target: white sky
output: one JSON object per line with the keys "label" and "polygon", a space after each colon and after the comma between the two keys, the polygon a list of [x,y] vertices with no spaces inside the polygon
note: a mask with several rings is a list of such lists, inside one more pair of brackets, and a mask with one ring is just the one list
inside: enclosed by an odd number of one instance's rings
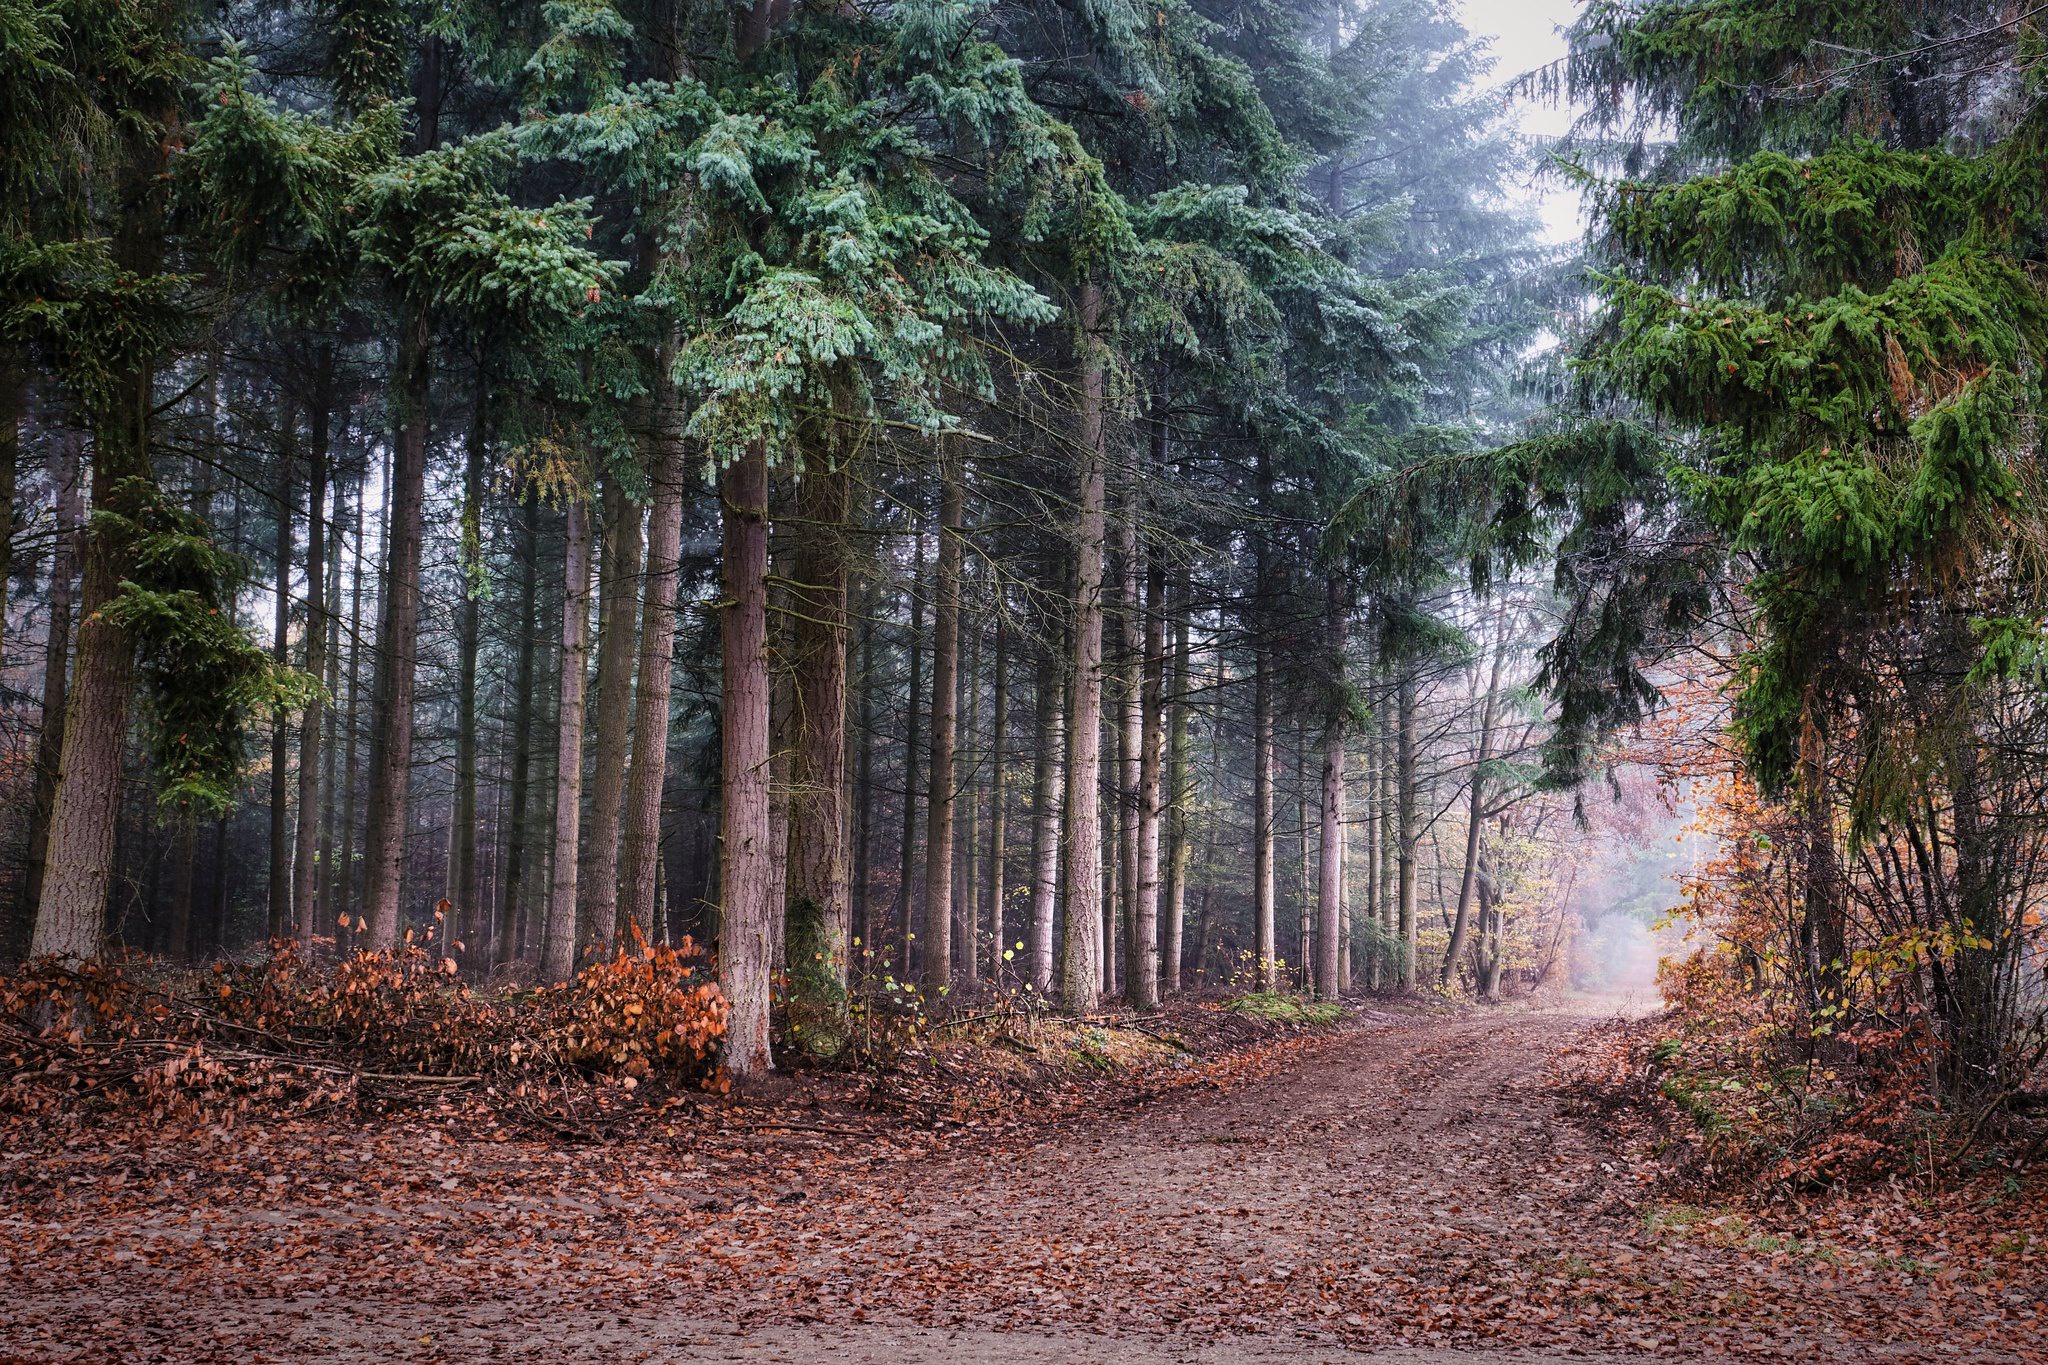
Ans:
{"label": "white sky", "polygon": [[[1517,76],[1558,59],[1566,50],[1560,30],[1574,19],[1580,0],[1463,0],[1459,7],[1466,27],[1473,35],[1493,38],[1492,51],[1496,60],[1492,81],[1503,86]],[[1575,241],[1581,231],[1578,194],[1546,180],[1530,190],[1544,222],[1547,238],[1556,243]],[[1572,118],[1567,108],[1522,100],[1511,108],[1511,119],[1523,132],[1538,136],[1556,136],[1565,132]]]}

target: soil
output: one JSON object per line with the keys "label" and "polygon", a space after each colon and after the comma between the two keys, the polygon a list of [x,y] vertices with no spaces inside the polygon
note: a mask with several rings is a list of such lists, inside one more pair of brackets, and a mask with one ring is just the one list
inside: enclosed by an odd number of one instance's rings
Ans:
{"label": "soil", "polygon": [[1925,1260],[1890,1253],[1897,1228],[1835,1221],[1805,1240],[1753,1234],[1734,1216],[1660,1204],[1648,1168],[1572,1115],[1556,1067],[1593,1038],[1604,1004],[1539,1010],[1358,1012],[1348,1027],[1272,1049],[1252,1066],[1190,1061],[1172,1087],[1109,1112],[954,1124],[943,1138],[850,1133],[830,1117],[706,1143],[688,1135],[566,1146],[424,1123],[384,1132],[304,1129],[216,1134],[211,1149],[4,1154],[16,1179],[0,1202],[0,1359],[28,1361],[1026,1361],[1630,1361],[1662,1358],[1851,1361],[2048,1360],[2042,1258],[2028,1250],[1998,1274],[1950,1273],[1932,1229]]}

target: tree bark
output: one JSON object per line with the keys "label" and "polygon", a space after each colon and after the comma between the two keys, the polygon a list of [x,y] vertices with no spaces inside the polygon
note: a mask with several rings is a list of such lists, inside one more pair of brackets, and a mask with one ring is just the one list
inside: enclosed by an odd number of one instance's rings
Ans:
{"label": "tree bark", "polygon": [[809,1041],[797,1045],[820,1055],[834,1055],[843,1047],[850,909],[845,850],[845,810],[849,559],[846,542],[851,504],[851,480],[845,466],[828,467],[822,456],[802,474],[797,493],[796,560],[790,594],[789,632],[794,701],[785,904],[785,952],[792,1010],[804,1012]]}
{"label": "tree bark", "polygon": [[[289,933],[292,888],[288,716],[280,707],[272,717],[266,936],[274,942]],[[274,513],[276,530],[272,565],[276,575],[272,652],[273,661],[280,670],[289,664],[290,589],[294,538],[294,493],[297,456],[297,412],[292,403],[280,403],[280,443]]]}
{"label": "tree bark", "polygon": [[451,909],[446,929],[451,937],[467,941],[472,934],[481,935],[485,924],[479,897],[477,848],[478,762],[478,676],[484,567],[483,504],[489,404],[490,348],[480,349],[471,424],[465,435],[462,508],[460,512],[458,570],[462,578],[456,617],[457,648],[455,788],[449,894]]}
{"label": "tree bark", "polygon": [[862,626],[857,679],[852,683],[857,689],[857,725],[858,743],[851,814],[852,824],[853,864],[849,894],[851,956],[868,963],[874,950],[870,909],[873,830],[876,681],[874,675],[875,633],[873,580],[864,578],[862,593]]}
{"label": "tree bark", "polygon": [[757,443],[732,463],[722,475],[723,575],[721,775],[721,908],[718,956],[720,983],[731,1009],[725,1047],[726,1068],[736,1082],[766,1073],[773,1065],[769,1031],[769,974],[772,967],[769,788],[770,745],[766,605],[768,554],[768,478],[765,448]]}
{"label": "tree bark", "polygon": [[80,457],[83,435],[68,429],[58,435],[51,474],[56,487],[56,531],[47,594],[49,614],[43,675],[42,702],[20,931],[5,946],[12,954],[25,944],[44,885],[50,820],[56,791],[65,730],[74,598],[81,549],[84,491]]}
{"label": "tree bark", "polygon": [[1066,854],[1063,875],[1067,927],[1061,974],[1061,1001],[1068,1011],[1091,1012],[1098,1003],[1103,966],[1091,945],[1091,926],[1101,915],[1100,781],[1102,688],[1103,568],[1106,499],[1104,434],[1106,359],[1103,352],[1101,292],[1090,279],[1081,284],[1077,301],[1079,386],[1076,438],[1077,479],[1076,562],[1065,793]]}
{"label": "tree bark", "polygon": [[557,734],[553,844],[549,905],[543,928],[542,978],[553,983],[567,981],[574,975],[578,944],[578,883],[586,687],[590,647],[591,554],[589,509],[582,497],[572,493],[565,518],[564,596]]}
{"label": "tree bark", "polygon": [[1004,974],[1002,968],[1008,948],[1006,919],[1007,801],[1007,731],[1009,723],[1009,662],[1010,646],[1008,613],[999,593],[993,664],[993,691],[990,742],[988,881],[988,916],[992,947],[989,967],[991,980],[1000,983]]}
{"label": "tree bark", "polygon": [[[328,670],[329,578],[326,501],[332,421],[332,350],[323,350],[310,417],[308,469],[307,595],[308,605],[304,666],[308,676],[325,681]],[[321,758],[324,707],[317,693],[308,701],[300,722],[296,829],[289,931],[309,947],[315,929],[322,805]]]}
{"label": "tree bark", "polygon": [[400,415],[393,453],[388,503],[389,527],[377,644],[368,783],[364,902],[368,912],[370,949],[382,951],[397,946],[401,925],[400,899],[407,829],[419,618],[423,504],[429,439],[430,323],[425,304],[409,303],[399,345],[394,386]]}
{"label": "tree bark", "polygon": [[1135,898],[1130,910],[1131,928],[1126,996],[1133,1007],[1148,1012],[1159,1005],[1159,919],[1165,730],[1164,719],[1164,656],[1165,574],[1163,561],[1154,552],[1148,572],[1147,603],[1142,636],[1139,755]]}
{"label": "tree bark", "polygon": [[1058,630],[1054,628],[1046,642],[1037,673],[1034,695],[1036,713],[1032,808],[1032,872],[1030,938],[1027,960],[1027,980],[1042,999],[1052,991],[1054,934],[1059,881],[1060,829],[1059,785],[1061,781],[1060,757],[1064,742],[1062,719],[1066,704],[1061,694]]}
{"label": "tree bark", "polygon": [[643,597],[633,739],[615,931],[623,936],[630,924],[646,939],[655,938],[656,886],[659,872],[662,799],[667,769],[673,665],[686,474],[679,413],[672,391],[664,387],[655,404],[655,456],[652,462],[653,495],[647,534],[647,574]]}
{"label": "tree bark", "polygon": [[956,457],[948,450],[942,453],[942,482],[935,585],[925,880],[926,907],[923,981],[929,1003],[953,982],[953,879],[955,798],[957,786],[955,759],[959,673],[959,630],[965,489]]}
{"label": "tree bark", "polygon": [[1163,898],[1165,919],[1161,953],[1164,992],[1171,995],[1181,992],[1189,845],[1187,807],[1190,748],[1188,697],[1191,673],[1190,624],[1184,592],[1171,594],[1176,631],[1168,705],[1170,709],[1166,757],[1166,839]]}
{"label": "tree bark", "polygon": [[1416,843],[1418,834],[1416,777],[1417,714],[1416,679],[1412,666],[1403,665],[1397,690],[1396,777],[1399,942],[1397,968],[1398,986],[1407,991],[1415,986],[1418,931],[1416,908]]}
{"label": "tree bark", "polygon": [[[132,566],[132,546],[113,518],[132,519],[154,489],[148,439],[154,405],[154,358],[142,356],[111,378],[106,406],[94,415],[92,511],[113,514],[96,532],[88,521],[76,654],[46,852],[44,877],[30,947],[30,953],[91,961],[101,955],[112,876],[134,665],[133,643],[127,631],[106,618],[104,611],[121,593]],[[125,207],[114,245],[114,258],[131,276],[154,277],[161,268],[165,143],[130,135],[121,173],[120,198]]]}
{"label": "tree bark", "polygon": [[4,665],[7,654],[8,612],[14,556],[15,505],[18,491],[18,473],[22,426],[27,411],[28,373],[23,347],[0,342],[0,665]]}
{"label": "tree bark", "polygon": [[[1248,622],[1254,634],[1254,713],[1253,794],[1254,842],[1253,865],[1255,969],[1258,988],[1270,991],[1277,987],[1277,959],[1275,881],[1274,732],[1271,645],[1263,621]],[[1254,534],[1255,573],[1254,608],[1261,617],[1271,604],[1270,557],[1266,532],[1262,526]],[[1258,455],[1259,505],[1262,510],[1270,500],[1272,480],[1270,456],[1262,447]]]}
{"label": "tree bark", "polygon": [[1468,823],[1460,890],[1448,946],[1439,974],[1439,986],[1447,986],[1466,945],[1475,886],[1478,876],[1485,812],[1485,768],[1491,757],[1497,696],[1504,662],[1506,633],[1504,629],[1496,641],[1489,680],[1481,708],[1480,728],[1473,771],[1469,786]]}
{"label": "tree bark", "polygon": [[497,916],[494,955],[499,967],[507,966],[521,954],[520,931],[527,888],[528,812],[535,706],[535,660],[538,632],[538,492],[525,494],[521,523],[518,618],[511,744],[511,769],[508,798],[506,855]]}
{"label": "tree bark", "polygon": [[904,798],[896,917],[899,942],[898,977],[903,980],[913,979],[916,943],[916,900],[914,882],[916,845],[918,744],[920,730],[923,609],[925,590],[925,559],[922,529],[915,534],[909,607],[908,682],[906,697],[907,722],[904,734]]}
{"label": "tree bark", "polygon": [[1326,648],[1334,683],[1341,692],[1329,707],[1324,720],[1314,984],[1318,997],[1336,999],[1342,990],[1340,953],[1343,917],[1343,867],[1345,800],[1345,733],[1347,721],[1340,700],[1345,673],[1346,619],[1341,583],[1334,574],[1327,580],[1325,618]]}
{"label": "tree bark", "polygon": [[639,508],[630,502],[615,478],[606,477],[603,496],[603,540],[600,579],[599,628],[590,811],[580,850],[578,944],[618,935],[619,843],[631,719],[638,594],[643,565]]}

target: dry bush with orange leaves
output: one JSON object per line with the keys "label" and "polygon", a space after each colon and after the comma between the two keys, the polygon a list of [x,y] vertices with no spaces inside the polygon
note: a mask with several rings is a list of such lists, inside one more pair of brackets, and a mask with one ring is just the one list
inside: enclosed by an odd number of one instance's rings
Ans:
{"label": "dry bush with orange leaves", "polygon": [[651,1080],[723,1091],[727,1083],[716,1058],[729,1007],[688,940],[677,946],[640,946],[592,961],[567,985],[515,993],[474,991],[459,980],[454,963],[413,944],[390,953],[353,952],[334,964],[315,964],[288,944],[255,963],[217,964],[205,972],[176,972],[142,959],[119,965],[34,961],[0,978],[0,1061],[11,1073],[0,1089],[0,1113],[89,1115],[133,1109],[219,1118],[325,1110],[371,1098],[423,1097],[474,1086],[531,1096],[538,1089],[609,1079],[631,1089]]}

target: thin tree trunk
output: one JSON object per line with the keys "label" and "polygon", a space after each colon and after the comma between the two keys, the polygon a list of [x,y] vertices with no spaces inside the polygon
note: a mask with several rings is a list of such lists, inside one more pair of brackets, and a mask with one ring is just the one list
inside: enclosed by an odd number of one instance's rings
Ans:
{"label": "thin tree trunk", "polygon": [[1470,912],[1479,871],[1486,789],[1485,768],[1491,757],[1497,697],[1504,662],[1506,634],[1504,629],[1496,641],[1489,679],[1481,710],[1481,721],[1474,766],[1469,786],[1468,818],[1460,892],[1447,950],[1439,974],[1439,986],[1447,986],[1466,945]]}
{"label": "thin tree trunk", "polygon": [[965,490],[956,457],[949,451],[942,455],[942,487],[936,566],[925,877],[926,894],[924,980],[929,1001],[955,979],[953,956],[953,879],[957,722],[961,585]]}
{"label": "thin tree trunk", "polygon": [[[1366,736],[1364,745],[1365,763],[1363,788],[1365,797],[1364,830],[1366,845],[1366,897],[1365,920],[1372,933],[1365,969],[1367,988],[1377,989],[1382,985],[1379,947],[1383,941],[1379,933],[1382,911],[1380,888],[1381,876],[1381,778],[1382,760],[1380,740],[1381,728],[1376,715],[1373,726]],[[1384,708],[1376,700],[1373,707],[1375,714]]]}
{"label": "thin tree trunk", "polygon": [[[289,934],[292,890],[289,759],[290,733],[287,714],[280,708],[272,716],[266,935],[272,941]],[[280,407],[281,446],[278,455],[273,565],[276,576],[272,653],[273,662],[282,670],[289,663],[288,636],[294,521],[294,467],[297,462],[297,412],[287,402]]]}
{"label": "thin tree trunk", "polygon": [[1090,947],[1089,927],[1101,913],[1100,778],[1102,705],[1103,561],[1106,501],[1104,436],[1106,360],[1102,347],[1102,300],[1099,286],[1091,279],[1081,284],[1077,302],[1079,381],[1077,428],[1076,561],[1065,794],[1066,857],[1063,878],[1068,929],[1059,986],[1064,1007],[1079,1014],[1094,1010],[1099,1000],[1102,964]]}
{"label": "thin tree trunk", "polygon": [[1009,719],[1009,625],[1007,612],[999,593],[993,664],[993,691],[990,742],[988,881],[988,922],[992,945],[989,966],[991,980],[1001,983],[1008,930],[1006,924],[1007,747],[1006,742]]}
{"label": "thin tree trunk", "polygon": [[656,885],[659,875],[662,802],[668,758],[673,661],[686,475],[679,413],[671,390],[664,387],[655,404],[653,492],[647,535],[647,576],[643,596],[634,726],[615,931],[623,937],[629,924],[650,942],[655,936]]}
{"label": "thin tree trunk", "polygon": [[979,978],[979,903],[980,851],[979,754],[981,639],[977,625],[965,616],[963,607],[962,633],[963,641],[958,690],[959,737],[955,748],[958,802],[954,843],[959,870],[955,888],[953,940],[956,980],[972,984]]}
{"label": "thin tree trunk", "polygon": [[916,925],[914,882],[917,811],[917,738],[920,734],[922,613],[925,590],[925,560],[922,530],[917,532],[913,549],[913,570],[909,606],[908,685],[906,697],[907,719],[904,742],[904,794],[899,883],[896,910],[899,951],[898,974],[903,981],[913,979]]}
{"label": "thin tree trunk", "polygon": [[8,613],[14,554],[15,504],[17,495],[21,432],[27,409],[28,374],[23,347],[0,342],[0,665],[4,665],[7,654]]}
{"label": "thin tree trunk", "polygon": [[[1320,844],[1318,874],[1317,925],[1314,982],[1317,995],[1327,999],[1336,999],[1342,991],[1340,945],[1343,918],[1343,868],[1345,801],[1345,717],[1341,707],[1332,704],[1324,722]],[[1345,675],[1346,617],[1340,582],[1333,574],[1327,582],[1325,633],[1329,664],[1340,687]]]}
{"label": "thin tree trunk", "polygon": [[495,960],[500,967],[508,965],[519,955],[521,915],[527,885],[528,811],[535,705],[535,660],[538,632],[538,492],[525,494],[521,523],[518,613],[511,744],[511,769],[507,816],[507,844],[495,933]]}
{"label": "thin tree trunk", "polygon": [[606,477],[603,498],[603,540],[600,579],[599,630],[590,811],[580,850],[578,944],[618,934],[619,847],[636,651],[637,596],[643,567],[639,508],[629,501],[616,478]]}
{"label": "thin tree trunk", "polygon": [[340,741],[339,717],[342,688],[340,665],[341,580],[344,549],[341,530],[343,491],[335,484],[334,537],[327,547],[325,616],[327,623],[324,679],[328,704],[322,706],[321,771],[321,823],[318,853],[318,904],[302,925],[309,953],[320,930],[335,923],[338,802],[336,798]]}
{"label": "thin tree trunk", "polygon": [[[1139,912],[1141,870],[1142,773],[1145,655],[1142,556],[1136,530],[1140,507],[1139,479],[1131,476],[1124,491],[1122,515],[1114,523],[1119,568],[1118,663],[1120,702],[1115,719],[1117,762],[1114,784],[1118,872],[1116,900],[1121,919],[1123,958],[1122,982],[1127,998],[1137,999]],[[1116,925],[1105,921],[1105,943],[1117,943]],[[1156,1001],[1156,986],[1149,993]]]}
{"label": "thin tree trunk", "polygon": [[1416,788],[1417,732],[1416,678],[1412,666],[1404,665],[1398,683],[1396,732],[1397,756],[1396,769],[1399,944],[1397,970],[1398,985],[1405,990],[1415,987],[1418,932],[1416,893],[1417,792]]}
{"label": "thin tree trunk", "polygon": [[1164,671],[1165,571],[1163,561],[1154,553],[1149,567],[1141,665],[1141,712],[1135,881],[1136,895],[1130,914],[1132,926],[1127,973],[1127,997],[1134,1009],[1155,1010],[1159,1003],[1159,921],[1164,760],[1165,756]]}
{"label": "thin tree trunk", "polygon": [[1063,747],[1062,715],[1067,707],[1061,695],[1058,632],[1054,630],[1041,655],[1034,692],[1036,714],[1032,804],[1032,871],[1030,937],[1027,959],[1027,980],[1042,999],[1052,990],[1055,917],[1058,891],[1060,814],[1057,793],[1060,780],[1059,758]]}
{"label": "thin tree trunk", "polygon": [[[1271,644],[1262,620],[1249,623],[1254,633],[1253,873],[1255,965],[1258,988],[1271,991],[1277,987],[1277,954],[1275,890],[1274,770],[1274,734]],[[1264,527],[1255,532],[1255,611],[1261,617],[1271,604],[1270,555]],[[1261,447],[1258,457],[1258,505],[1262,512],[1271,498],[1272,475],[1269,454]]]}
{"label": "thin tree trunk", "polygon": [[1170,594],[1176,630],[1168,705],[1170,709],[1166,755],[1166,842],[1163,897],[1165,920],[1161,951],[1164,993],[1173,994],[1181,992],[1188,857],[1187,798],[1189,748],[1190,624],[1184,591]]}
{"label": "thin tree trunk", "polygon": [[1298,718],[1295,728],[1295,779],[1297,847],[1297,984],[1304,993],[1314,990],[1313,966],[1314,956],[1313,923],[1314,901],[1312,886],[1314,875],[1310,853],[1309,822],[1308,735],[1304,718]]}
{"label": "thin tree trunk", "polygon": [[[308,470],[307,597],[305,672],[314,679],[324,679],[328,671],[327,649],[330,626],[326,491],[328,482],[332,416],[331,351],[322,351],[322,369],[316,381],[316,396],[310,415]],[[296,832],[289,931],[310,947],[316,919],[315,899],[319,872],[318,848],[322,822],[321,745],[324,708],[317,694],[308,701],[300,724]]]}
{"label": "thin tree trunk", "polygon": [[483,933],[485,916],[479,899],[477,850],[478,764],[478,659],[481,641],[481,605],[484,569],[483,502],[489,404],[490,350],[487,345],[480,350],[471,423],[465,437],[462,508],[460,513],[458,566],[462,579],[456,617],[457,649],[455,787],[450,878],[451,915],[446,927],[450,937],[464,939]]}
{"label": "thin tree trunk", "polygon": [[584,499],[572,493],[565,518],[564,596],[556,754],[554,815],[549,904],[543,928],[542,979],[553,982],[567,981],[574,975],[578,943],[578,883],[586,687],[590,648],[591,541],[589,509]]}
{"label": "thin tree trunk", "polygon": [[194,955],[194,935],[195,873],[197,857],[197,815],[189,803],[179,812],[177,830],[177,868],[170,911],[168,955],[173,961],[189,961]]}
{"label": "thin tree trunk", "polygon": [[870,909],[873,830],[876,680],[874,673],[875,635],[874,594],[871,580],[864,578],[862,593],[862,626],[857,679],[858,743],[851,814],[853,825],[853,866],[849,896],[853,955],[867,962],[874,948]]}
{"label": "thin tree trunk", "polygon": [[721,905],[718,959],[721,985],[730,1008],[725,1057],[729,1075],[741,1082],[770,1070],[769,997],[774,907],[770,902],[770,705],[766,626],[768,550],[768,473],[765,447],[755,444],[729,466],[723,474],[723,572],[721,776]]}
{"label": "thin tree trunk", "polygon": [[356,830],[359,788],[358,742],[362,694],[361,680],[363,583],[366,560],[364,553],[366,490],[359,485],[352,538],[356,547],[351,586],[347,714],[344,728],[343,797],[339,839],[345,850],[336,873],[344,917],[352,907],[360,914],[360,901],[356,899],[358,850]]}

